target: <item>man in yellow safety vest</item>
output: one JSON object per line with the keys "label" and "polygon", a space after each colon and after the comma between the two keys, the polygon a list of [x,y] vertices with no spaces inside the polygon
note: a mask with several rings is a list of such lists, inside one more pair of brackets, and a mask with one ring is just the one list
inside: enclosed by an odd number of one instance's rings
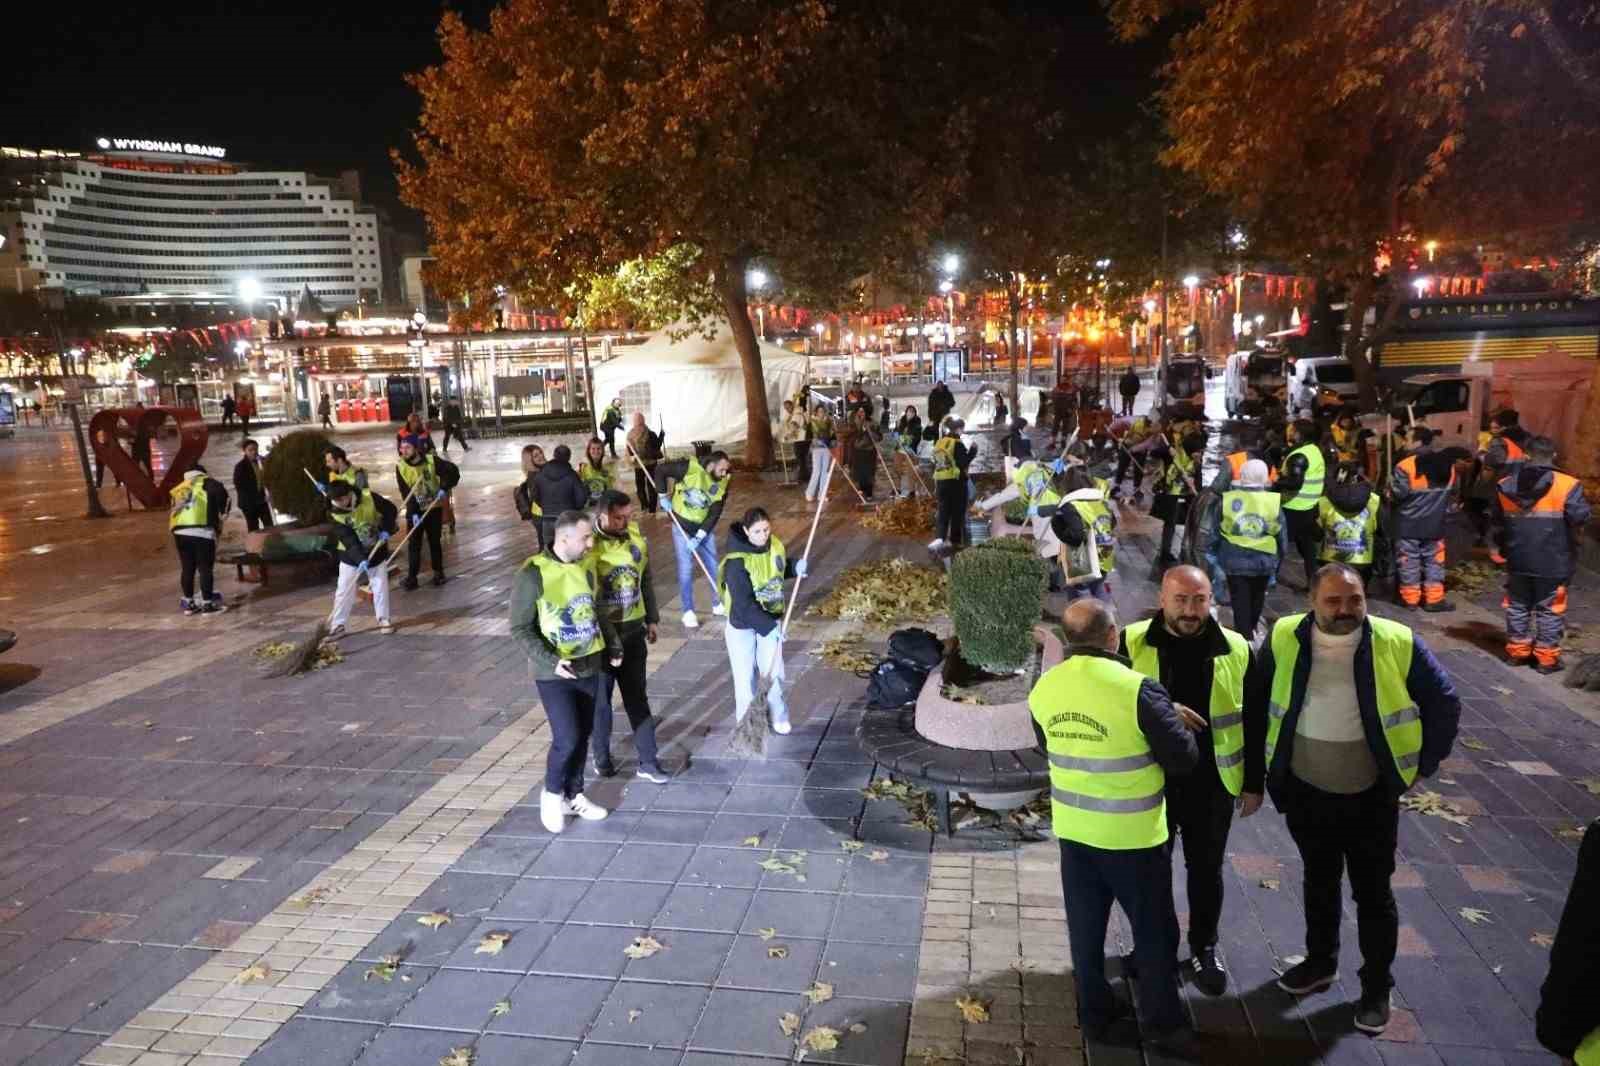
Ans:
{"label": "man in yellow safety vest", "polygon": [[[694,555],[699,556],[707,572],[714,574],[718,567],[714,530],[723,511],[731,481],[731,463],[726,453],[719,450],[711,453],[702,464],[698,456],[660,464],[657,477],[675,481],[669,504],[673,523],[673,538],[683,626],[691,629],[699,627],[693,600]],[[714,615],[721,616],[726,612],[714,586],[710,589]]]}
{"label": "man in yellow safety vest", "polygon": [[1343,873],[1349,873],[1363,963],[1354,1025],[1367,1033],[1382,1033],[1390,1019],[1391,970],[1397,952],[1399,920],[1391,879],[1395,866],[1400,797],[1420,778],[1430,777],[1450,753],[1457,730],[1461,704],[1450,680],[1424,643],[1401,623],[1368,616],[1362,576],[1345,563],[1328,563],[1312,577],[1311,612],[1279,618],[1263,652],[1262,668],[1271,678],[1266,745],[1267,787],[1303,859],[1306,924],[1306,958],[1279,977],[1279,987],[1296,996],[1323,990],[1337,981]]}
{"label": "man in yellow safety vest", "polygon": [[1292,449],[1284,459],[1281,473],[1273,486],[1283,497],[1282,503],[1288,538],[1304,562],[1307,585],[1318,566],[1317,554],[1320,529],[1318,518],[1318,503],[1324,494],[1327,466],[1326,456],[1319,443],[1315,422],[1299,418],[1288,427],[1289,442]]}
{"label": "man in yellow safety vest", "polygon": [[1184,565],[1167,570],[1161,583],[1159,609],[1150,617],[1125,627],[1120,650],[1137,672],[1160,683],[1187,726],[1195,731],[1200,757],[1193,773],[1166,782],[1168,828],[1174,842],[1181,836],[1187,875],[1189,974],[1203,993],[1219,997],[1227,989],[1227,975],[1216,950],[1224,891],[1223,861],[1234,812],[1248,818],[1260,809],[1265,789],[1266,678],[1254,666],[1250,646],[1242,635],[1221,626],[1211,615],[1211,582],[1198,567]]}
{"label": "man in yellow safety vest", "polygon": [[1063,623],[1070,648],[1067,659],[1041,676],[1028,697],[1036,735],[1048,758],[1051,787],[1052,829],[1059,840],[1061,872],[1081,1026],[1092,1040],[1110,1040],[1110,1028],[1128,1012],[1115,998],[1105,976],[1104,942],[1112,902],[1120,904],[1132,927],[1141,1013],[1146,1023],[1145,1045],[1182,1054],[1193,1053],[1195,1041],[1177,996],[1175,927],[1165,794],[1168,776],[1187,774],[1197,762],[1196,740],[1160,683],[1137,672],[1116,652],[1120,635],[1113,606],[1096,599],[1080,599],[1065,609]]}

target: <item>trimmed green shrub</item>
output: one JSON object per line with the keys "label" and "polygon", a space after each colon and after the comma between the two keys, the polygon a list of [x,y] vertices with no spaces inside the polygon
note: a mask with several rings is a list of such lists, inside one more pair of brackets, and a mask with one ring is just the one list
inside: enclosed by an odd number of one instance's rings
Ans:
{"label": "trimmed green shrub", "polygon": [[1032,661],[1036,651],[1031,629],[1039,619],[1042,602],[1048,587],[1048,570],[1031,541],[1018,537],[1003,537],[958,553],[952,561],[950,579],[950,607],[961,658],[971,665],[997,673],[1019,670]]}
{"label": "trimmed green shrub", "polygon": [[1009,501],[1003,505],[1003,514],[1006,521],[1014,525],[1020,525],[1027,521],[1027,503],[1023,500],[1017,499]]}
{"label": "trimmed green shrub", "polygon": [[293,516],[305,524],[316,524],[326,520],[328,508],[325,498],[319,494],[305,471],[309,472],[325,483],[327,475],[324,463],[324,453],[330,442],[326,436],[313,430],[301,430],[282,436],[263,459],[262,478],[276,510]]}

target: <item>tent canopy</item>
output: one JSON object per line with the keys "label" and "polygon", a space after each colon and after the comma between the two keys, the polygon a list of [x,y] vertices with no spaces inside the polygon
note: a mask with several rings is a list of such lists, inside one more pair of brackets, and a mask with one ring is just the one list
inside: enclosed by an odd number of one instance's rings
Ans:
{"label": "tent canopy", "polygon": [[[748,437],[743,367],[728,324],[720,321],[709,339],[700,331],[681,326],[662,331],[594,369],[596,399],[602,405],[620,396],[625,418],[640,410],[652,427],[662,426],[671,445],[684,446],[695,440],[712,440],[720,446],[741,443]],[[769,411],[774,419],[781,415],[783,400],[792,396],[806,381],[809,360],[786,349],[759,341]],[[691,331],[674,341],[672,334],[686,329]]]}

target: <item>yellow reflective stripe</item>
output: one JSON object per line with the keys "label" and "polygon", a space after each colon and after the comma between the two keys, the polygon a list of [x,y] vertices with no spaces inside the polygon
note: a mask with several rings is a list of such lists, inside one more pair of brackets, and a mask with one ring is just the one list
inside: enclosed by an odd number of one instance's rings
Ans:
{"label": "yellow reflective stripe", "polygon": [[1393,712],[1382,716],[1382,724],[1385,729],[1391,729],[1409,722],[1420,720],[1420,710],[1415,704],[1400,708]]}
{"label": "yellow reflective stripe", "polygon": [[1144,754],[1122,757],[1099,758],[1070,756],[1051,752],[1048,756],[1051,765],[1059,769],[1082,771],[1092,773],[1118,773],[1136,771],[1155,765],[1155,761],[1152,755]]}
{"label": "yellow reflective stripe", "polygon": [[1052,786],[1051,792],[1053,801],[1079,809],[1103,813],[1123,814],[1144,812],[1160,808],[1164,801],[1164,789],[1150,796],[1121,799],[1110,799],[1085,795]]}

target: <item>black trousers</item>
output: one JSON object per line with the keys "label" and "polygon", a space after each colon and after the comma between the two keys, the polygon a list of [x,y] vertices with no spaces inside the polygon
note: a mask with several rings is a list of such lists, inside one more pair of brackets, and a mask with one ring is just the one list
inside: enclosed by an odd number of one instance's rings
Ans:
{"label": "black trousers", "polygon": [[[645,512],[653,514],[657,512],[658,506],[658,494],[651,481],[655,475],[655,464],[648,464],[644,471],[635,466],[635,483],[638,506]],[[649,476],[645,476],[647,469]]]}
{"label": "black trousers", "polygon": [[1234,629],[1249,640],[1252,636],[1264,610],[1264,605],[1268,589],[1269,578],[1266,574],[1258,576],[1227,574],[1227,585],[1231,603]]}
{"label": "black trousers", "polygon": [[1398,912],[1390,881],[1394,872],[1399,808],[1397,800],[1384,795],[1378,786],[1356,795],[1331,794],[1316,788],[1289,774],[1281,797],[1288,828],[1303,860],[1307,959],[1336,961],[1340,950],[1341,878],[1347,872],[1356,909],[1358,935],[1363,961],[1359,974],[1364,991],[1381,992],[1392,987],[1391,969],[1397,952]]}
{"label": "black trousers", "polygon": [[197,576],[202,599],[209,602],[213,597],[213,570],[215,559],[215,541],[207,538],[174,534],[173,538],[180,561],[180,584],[183,596],[187,599],[194,599]]}
{"label": "black trousers", "polygon": [[471,451],[465,439],[462,427],[458,425],[446,424],[444,428],[444,437],[442,450],[448,450],[452,437],[459,443],[464,451]]}
{"label": "black trousers", "polygon": [[[426,538],[432,571],[437,575],[442,575],[444,571],[442,552],[442,531],[443,519],[442,510],[436,506],[421,522],[421,529],[408,539],[408,578],[415,579],[420,571],[423,547],[422,540]],[[553,519],[551,523],[552,531],[554,523]]]}
{"label": "black trousers", "polygon": [[321,413],[320,417],[321,421],[321,426],[330,429],[334,428],[331,420],[330,413],[325,411]]}
{"label": "black trousers", "polygon": [[964,544],[966,530],[967,494],[966,479],[962,477],[936,481],[937,509],[935,535],[952,545]]}
{"label": "black trousers", "polygon": [[876,453],[864,453],[857,450],[852,452],[850,463],[852,479],[863,494],[870,499],[874,492],[876,465]]}
{"label": "black trousers", "polygon": [[602,701],[596,712],[592,741],[593,756],[597,766],[611,765],[610,739],[612,733],[615,691],[620,687],[624,709],[632,729],[639,765],[646,768],[657,768],[656,721],[653,717],[649,703],[646,682],[648,651],[645,629],[642,623],[622,637],[623,659],[622,665],[614,670],[606,667]]}
{"label": "black trousers", "polygon": [[796,465],[797,477],[797,483],[804,485],[809,480],[811,471],[810,462],[810,440],[794,441],[791,446]]}
{"label": "black trousers", "polygon": [[1134,936],[1140,1010],[1150,1032],[1167,1032],[1181,1025],[1184,1017],[1177,993],[1175,921],[1171,890],[1171,863],[1167,845],[1127,851],[1107,850],[1060,839],[1061,871],[1072,959],[1076,976],[1079,1018],[1085,1029],[1099,1029],[1111,1023],[1116,1009],[1112,990],[1106,979],[1104,946],[1111,905],[1116,901],[1127,916]]}
{"label": "black trousers", "polygon": [[1306,584],[1309,589],[1312,576],[1320,565],[1318,558],[1320,535],[1320,525],[1317,509],[1295,510],[1284,508],[1282,513],[1286,526],[1287,538],[1301,558],[1305,566]]}
{"label": "black trousers", "polygon": [[603,429],[605,446],[613,458],[617,457],[617,453],[614,440],[616,431],[616,426],[608,429]]}
{"label": "black trousers", "polygon": [[272,528],[275,524],[270,508],[264,504],[257,506],[246,506],[241,504],[241,509],[247,525],[247,532],[254,532],[262,528]]}
{"label": "black trousers", "polygon": [[1122,394],[1121,397],[1121,414],[1127,416],[1132,415],[1137,394],[1131,395]]}
{"label": "black trousers", "polygon": [[[1188,943],[1192,954],[1216,946],[1224,892],[1223,862],[1234,810],[1234,798],[1221,783],[1213,765],[1199,765],[1189,776],[1168,778],[1166,786],[1167,820],[1170,834],[1168,843],[1169,855],[1174,851],[1180,836],[1186,869],[1189,913]],[[1171,928],[1171,942],[1176,949],[1179,932],[1175,913]]]}
{"label": "black trousers", "polygon": [[561,678],[537,679],[536,684],[552,735],[547,761],[544,789],[570,799],[583,792],[584,784],[584,756],[593,730],[600,698],[603,674],[598,673],[593,676],[572,680]]}
{"label": "black trousers", "polygon": [[553,545],[554,541],[555,527],[558,519],[557,515],[545,514],[538,519],[541,542],[542,546]]}

